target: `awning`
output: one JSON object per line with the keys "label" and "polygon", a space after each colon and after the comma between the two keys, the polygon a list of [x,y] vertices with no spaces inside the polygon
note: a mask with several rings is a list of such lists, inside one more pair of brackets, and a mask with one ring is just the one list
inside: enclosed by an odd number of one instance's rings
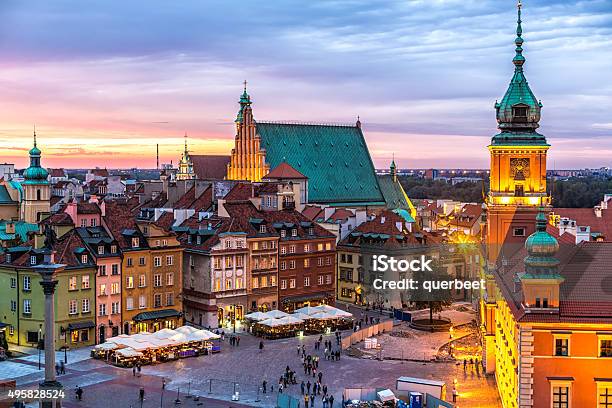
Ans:
{"label": "awning", "polygon": [[92,321],[83,321],[81,322],[76,322],[68,324],[68,330],[77,330],[93,328],[95,327],[95,323]]}
{"label": "awning", "polygon": [[172,317],[179,317],[181,313],[174,309],[162,309],[164,310],[159,310],[147,312],[142,312],[134,316],[133,320],[137,322],[149,320],[162,319]]}
{"label": "awning", "polygon": [[329,297],[333,297],[333,293],[329,292],[319,292],[317,293],[287,297],[282,300],[282,303],[286,304],[287,303],[295,303],[308,301],[313,300],[318,300],[325,299]]}

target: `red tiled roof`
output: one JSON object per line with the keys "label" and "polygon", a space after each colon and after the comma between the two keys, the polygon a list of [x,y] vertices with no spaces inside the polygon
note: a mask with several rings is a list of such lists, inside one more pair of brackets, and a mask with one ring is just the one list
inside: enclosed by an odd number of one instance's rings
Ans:
{"label": "red tiled roof", "polygon": [[101,212],[100,207],[95,203],[83,202],[79,202],[77,205],[77,213],[80,214],[100,214]]}
{"label": "red tiled roof", "polygon": [[253,185],[250,183],[238,183],[233,186],[231,190],[228,192],[224,198],[224,200],[229,201],[242,201],[249,200],[253,195]]}
{"label": "red tiled roof", "polygon": [[303,211],[302,210],[302,214],[312,221],[316,221],[323,216],[324,212],[324,210],[320,207],[312,205],[306,205]]}
{"label": "red tiled roof", "polygon": [[281,162],[280,164],[270,171],[267,175],[262,178],[266,179],[307,179],[307,177],[298,171],[286,162]]}
{"label": "red tiled roof", "polygon": [[189,208],[190,204],[194,201],[195,201],[195,185],[194,185],[181,196],[176,202],[173,207],[176,209],[180,209]]}
{"label": "red tiled roof", "polygon": [[327,221],[337,222],[338,221],[345,221],[349,218],[354,216],[353,212],[349,210],[343,208],[339,208],[334,211],[334,212],[329,218]]}
{"label": "red tiled roof", "polygon": [[106,169],[101,169],[95,168],[97,169],[91,169],[91,174],[101,177],[108,177],[109,175],[108,170]]}
{"label": "red tiled roof", "polygon": [[44,220],[42,222],[43,225],[62,225],[64,226],[73,225],[73,223],[72,219],[69,214],[66,213],[62,211],[60,211],[54,214],[53,214]]}
{"label": "red tiled roof", "polygon": [[62,168],[49,168],[51,169],[47,169],[51,177],[65,177],[66,175],[66,173],[64,169]]}
{"label": "red tiled roof", "polygon": [[158,219],[155,223],[155,224],[166,231],[170,231],[172,226],[174,222],[175,221],[173,212],[164,212]]}
{"label": "red tiled roof", "polygon": [[597,217],[593,208],[554,208],[553,213],[562,217],[566,217],[572,220],[576,220],[577,226],[590,226],[591,230],[591,233],[598,233],[603,235],[606,240],[612,240],[612,209],[601,209],[601,217]]}
{"label": "red tiled roof", "polygon": [[216,179],[221,180],[225,178],[227,171],[227,165],[230,161],[230,156],[220,155],[190,155],[193,165],[194,171],[198,179]]}
{"label": "red tiled roof", "polygon": [[[74,252],[79,248],[85,249],[86,246],[76,231],[76,229],[72,229],[72,230],[56,240],[51,249],[56,252],[54,262],[71,267],[83,266],[79,255]],[[21,266],[30,266],[30,253],[24,253],[12,262],[12,265]],[[89,254],[89,262],[84,266],[94,266],[92,256],[87,252],[84,253]]]}
{"label": "red tiled roof", "polygon": [[213,204],[213,186],[211,185],[193,202],[191,204],[188,208],[195,210],[196,212],[205,211],[209,210]]}
{"label": "red tiled roof", "polygon": [[[141,237],[134,217],[133,210],[126,202],[111,201],[106,204],[105,216],[103,218],[105,224],[113,237],[122,249],[131,249],[131,237],[127,237],[122,234],[126,230],[133,230],[137,231],[136,236]],[[141,243],[143,246],[144,242]]]}
{"label": "red tiled roof", "polygon": [[59,196],[51,196],[50,199],[50,206],[52,207],[63,199],[63,197]]}

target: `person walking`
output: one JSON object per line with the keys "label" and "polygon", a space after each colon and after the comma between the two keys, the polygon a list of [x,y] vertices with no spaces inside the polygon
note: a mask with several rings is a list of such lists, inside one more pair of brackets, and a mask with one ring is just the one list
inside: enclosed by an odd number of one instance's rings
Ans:
{"label": "person walking", "polygon": [[456,388],[457,387],[453,387],[452,394],[453,402],[456,402],[457,400],[458,392]]}
{"label": "person walking", "polygon": [[139,401],[142,403],[144,401],[145,391],[143,387],[141,387],[139,391]]}
{"label": "person walking", "polygon": [[56,363],[55,366],[56,375],[59,375],[60,373],[60,367],[59,363]]}
{"label": "person walking", "polygon": [[137,365],[138,377],[142,376],[141,375],[141,366],[139,362]]}
{"label": "person walking", "polygon": [[80,386],[77,386],[76,393],[77,398],[80,402],[82,400],[83,390]]}
{"label": "person walking", "polygon": [[304,397],[305,408],[309,408],[309,396],[307,393]]}
{"label": "person walking", "polygon": [[320,372],[318,374],[318,380],[320,384],[322,382],[322,378],[323,374],[324,373]]}
{"label": "person walking", "polygon": [[65,365],[64,361],[61,361],[60,364],[60,372],[61,374],[65,374],[66,373],[65,370]]}
{"label": "person walking", "polygon": [[136,375],[136,366],[133,366],[133,371],[132,369],[133,373],[134,378]]}
{"label": "person walking", "polygon": [[263,380],[262,384],[262,388],[264,395],[267,391],[267,381],[265,380]]}
{"label": "person walking", "polygon": [[299,344],[297,347],[297,353],[298,357],[299,357],[301,353],[301,348]]}
{"label": "person walking", "polygon": [[310,391],[312,385],[309,380],[306,385],[307,392],[309,395]]}
{"label": "person walking", "polygon": [[301,383],[301,394],[304,395],[305,391],[305,384],[303,380]]}
{"label": "person walking", "polygon": [[327,408],[333,408],[333,405],[334,399],[333,395],[330,395],[328,399],[329,403],[329,407]]}
{"label": "person walking", "polygon": [[260,354],[263,351],[264,347],[263,341],[260,341],[259,348]]}

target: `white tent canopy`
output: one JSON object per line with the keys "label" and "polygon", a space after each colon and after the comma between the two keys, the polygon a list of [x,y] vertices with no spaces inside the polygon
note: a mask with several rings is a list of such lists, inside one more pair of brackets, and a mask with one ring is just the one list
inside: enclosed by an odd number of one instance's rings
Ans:
{"label": "white tent canopy", "polygon": [[259,311],[251,313],[245,315],[245,318],[250,320],[259,321],[264,320],[268,318],[264,312],[260,312]]}
{"label": "white tent canopy", "polygon": [[296,312],[290,315],[298,319],[305,320],[312,319],[312,317],[304,313]]}
{"label": "white tent canopy", "polygon": [[123,357],[139,357],[143,355],[143,354],[131,348],[124,348],[122,349],[116,351],[118,352],[115,352]]}
{"label": "white tent canopy", "polygon": [[319,311],[319,312],[313,314],[310,316],[313,320],[314,319],[322,320],[333,319],[337,317],[325,312]]}
{"label": "white tent canopy", "polygon": [[300,324],[304,322],[303,320],[295,317],[291,315],[278,319],[278,321],[279,321],[286,325],[296,324]]}
{"label": "white tent canopy", "polygon": [[300,313],[306,314],[307,315],[311,315],[315,313],[320,311],[320,310],[310,306],[305,306],[301,308],[294,311]]}
{"label": "white tent canopy", "polygon": [[315,309],[319,312],[324,312],[333,316],[340,317],[352,317],[351,313],[329,305],[320,305],[313,308],[314,309]]}
{"label": "white tent canopy", "polygon": [[278,310],[271,310],[269,311],[264,313],[265,317],[269,319],[277,319],[288,316],[288,314],[282,311]]}

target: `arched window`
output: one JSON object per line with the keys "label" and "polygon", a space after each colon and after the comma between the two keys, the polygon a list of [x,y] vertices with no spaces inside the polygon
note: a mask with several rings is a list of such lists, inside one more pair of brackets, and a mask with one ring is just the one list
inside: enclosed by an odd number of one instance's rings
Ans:
{"label": "arched window", "polygon": [[39,202],[41,199],[41,190],[39,189],[37,189],[37,195],[36,193],[37,198],[36,198]]}

